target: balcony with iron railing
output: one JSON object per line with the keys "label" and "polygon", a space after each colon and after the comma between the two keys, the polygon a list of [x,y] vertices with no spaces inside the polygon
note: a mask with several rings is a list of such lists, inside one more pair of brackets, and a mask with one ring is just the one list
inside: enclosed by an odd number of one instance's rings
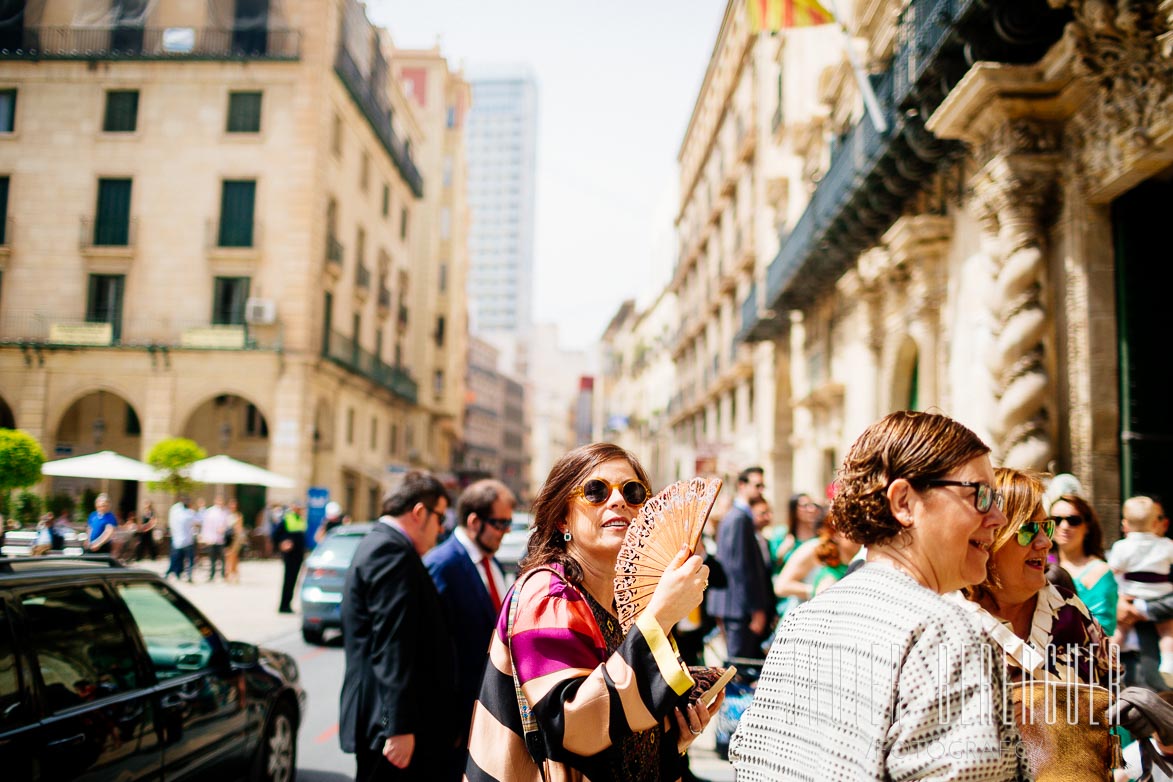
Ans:
{"label": "balcony with iron railing", "polygon": [[0,27],[0,59],[71,60],[260,60],[295,61],[300,58],[301,31],[289,29],[181,27],[153,28],[129,26],[90,27],[82,26],[27,26],[22,28]]}
{"label": "balcony with iron railing", "polygon": [[91,217],[81,217],[79,229],[79,249],[85,255],[105,255],[127,257],[133,253],[137,239],[137,219],[117,220],[98,219]]}
{"label": "balcony with iron railing", "polygon": [[1035,61],[1058,39],[1070,12],[1050,9],[1044,0],[1022,0],[989,8],[976,0],[910,0],[900,18],[896,50],[887,71],[871,77],[887,130],[879,133],[870,115],[862,116],[833,149],[830,166],[819,182],[804,213],[783,238],[779,252],[767,270],[763,307],[754,302],[758,293],[753,289],[742,306],[742,326],[739,335],[748,341],[778,336],[785,327],[771,314],[798,307],[829,286],[900,217],[908,201],[933,180],[937,170],[955,160],[964,151],[960,143],[938,140],[924,127],[929,115],[968,69],[975,56],[1010,62]]}
{"label": "balcony with iron railing", "polygon": [[0,344],[53,349],[114,348],[155,351],[193,350],[244,351],[259,350],[280,351],[282,347],[282,331],[280,324],[257,328],[243,322],[243,312],[238,323],[218,323],[208,319],[161,316],[139,316],[128,318],[117,312],[91,319],[66,317],[58,313],[28,310],[15,310],[0,316]]}
{"label": "balcony with iron railing", "polygon": [[332,330],[324,344],[324,357],[345,369],[366,379],[386,389],[400,398],[412,404],[416,404],[418,397],[418,385],[405,369],[384,363],[378,356],[362,348],[356,340]]}
{"label": "balcony with iron railing", "polygon": [[404,143],[395,133],[391,120],[391,113],[384,92],[388,85],[373,83],[364,75],[343,42],[339,42],[335,63],[335,71],[394,163],[403,178],[417,198],[423,195],[423,180]]}
{"label": "balcony with iron railing", "polygon": [[334,234],[328,234],[326,240],[325,257],[324,255],[326,269],[336,274],[341,272],[344,256],[344,247]]}

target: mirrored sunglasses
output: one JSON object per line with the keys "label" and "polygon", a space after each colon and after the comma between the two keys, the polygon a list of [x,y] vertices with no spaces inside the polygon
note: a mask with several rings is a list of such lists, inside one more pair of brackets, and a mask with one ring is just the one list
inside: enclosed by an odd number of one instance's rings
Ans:
{"label": "mirrored sunglasses", "polygon": [[1016,537],[1017,541],[1020,546],[1029,546],[1035,539],[1041,530],[1048,539],[1053,538],[1056,526],[1055,522],[1049,518],[1042,522],[1030,521],[1023,524],[1019,527]]}
{"label": "mirrored sunglasses", "polygon": [[573,491],[574,496],[580,496],[589,503],[593,505],[601,505],[607,501],[614,489],[619,488],[624,501],[629,505],[634,506],[642,505],[648,499],[649,491],[647,486],[640,481],[634,479],[618,484],[609,483],[600,479],[590,479]]}

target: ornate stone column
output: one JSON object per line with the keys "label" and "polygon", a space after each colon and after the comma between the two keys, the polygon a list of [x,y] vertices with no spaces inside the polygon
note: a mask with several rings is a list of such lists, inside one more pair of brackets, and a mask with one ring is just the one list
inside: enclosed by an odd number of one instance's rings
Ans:
{"label": "ornate stone column", "polygon": [[1049,370],[1047,353],[1051,323],[1043,293],[1046,285],[1045,226],[1058,191],[1059,158],[1056,153],[1058,134],[1053,126],[1026,120],[1007,121],[991,138],[985,150],[989,159],[975,188],[988,213],[990,206],[997,217],[998,252],[994,254],[995,287],[990,304],[995,324],[994,345],[989,360],[996,404],[990,428],[996,442],[996,457],[1006,466],[1044,470],[1054,458],[1053,381]]}

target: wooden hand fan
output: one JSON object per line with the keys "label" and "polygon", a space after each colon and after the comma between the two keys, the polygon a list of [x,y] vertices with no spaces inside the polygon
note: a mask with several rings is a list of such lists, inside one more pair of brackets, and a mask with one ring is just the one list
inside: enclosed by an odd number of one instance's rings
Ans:
{"label": "wooden hand fan", "polygon": [[685,544],[694,554],[698,549],[703,528],[723,482],[716,478],[698,478],[674,483],[646,502],[627,530],[624,542],[618,556],[614,584],[615,600],[621,625],[627,632],[650,600],[664,571]]}

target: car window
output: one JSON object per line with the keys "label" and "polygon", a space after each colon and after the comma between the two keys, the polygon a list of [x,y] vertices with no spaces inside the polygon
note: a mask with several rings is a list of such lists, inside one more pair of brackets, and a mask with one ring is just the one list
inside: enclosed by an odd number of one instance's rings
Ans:
{"label": "car window", "polygon": [[27,640],[44,684],[48,708],[54,712],[132,690],[139,686],[135,662],[135,648],[120,621],[113,601],[97,583],[29,592],[21,595]]}
{"label": "car window", "polygon": [[27,723],[27,695],[22,685],[22,674],[16,658],[10,619],[5,601],[0,600],[0,733]]}
{"label": "car window", "polygon": [[343,534],[330,536],[317,546],[312,556],[316,565],[323,566],[327,565],[344,568],[348,567],[356,550],[363,539],[362,535]]}
{"label": "car window", "polygon": [[211,662],[213,647],[203,630],[173,602],[172,594],[162,586],[150,583],[133,583],[118,585],[118,591],[134,618],[144,641],[157,677],[161,680],[206,667]]}

